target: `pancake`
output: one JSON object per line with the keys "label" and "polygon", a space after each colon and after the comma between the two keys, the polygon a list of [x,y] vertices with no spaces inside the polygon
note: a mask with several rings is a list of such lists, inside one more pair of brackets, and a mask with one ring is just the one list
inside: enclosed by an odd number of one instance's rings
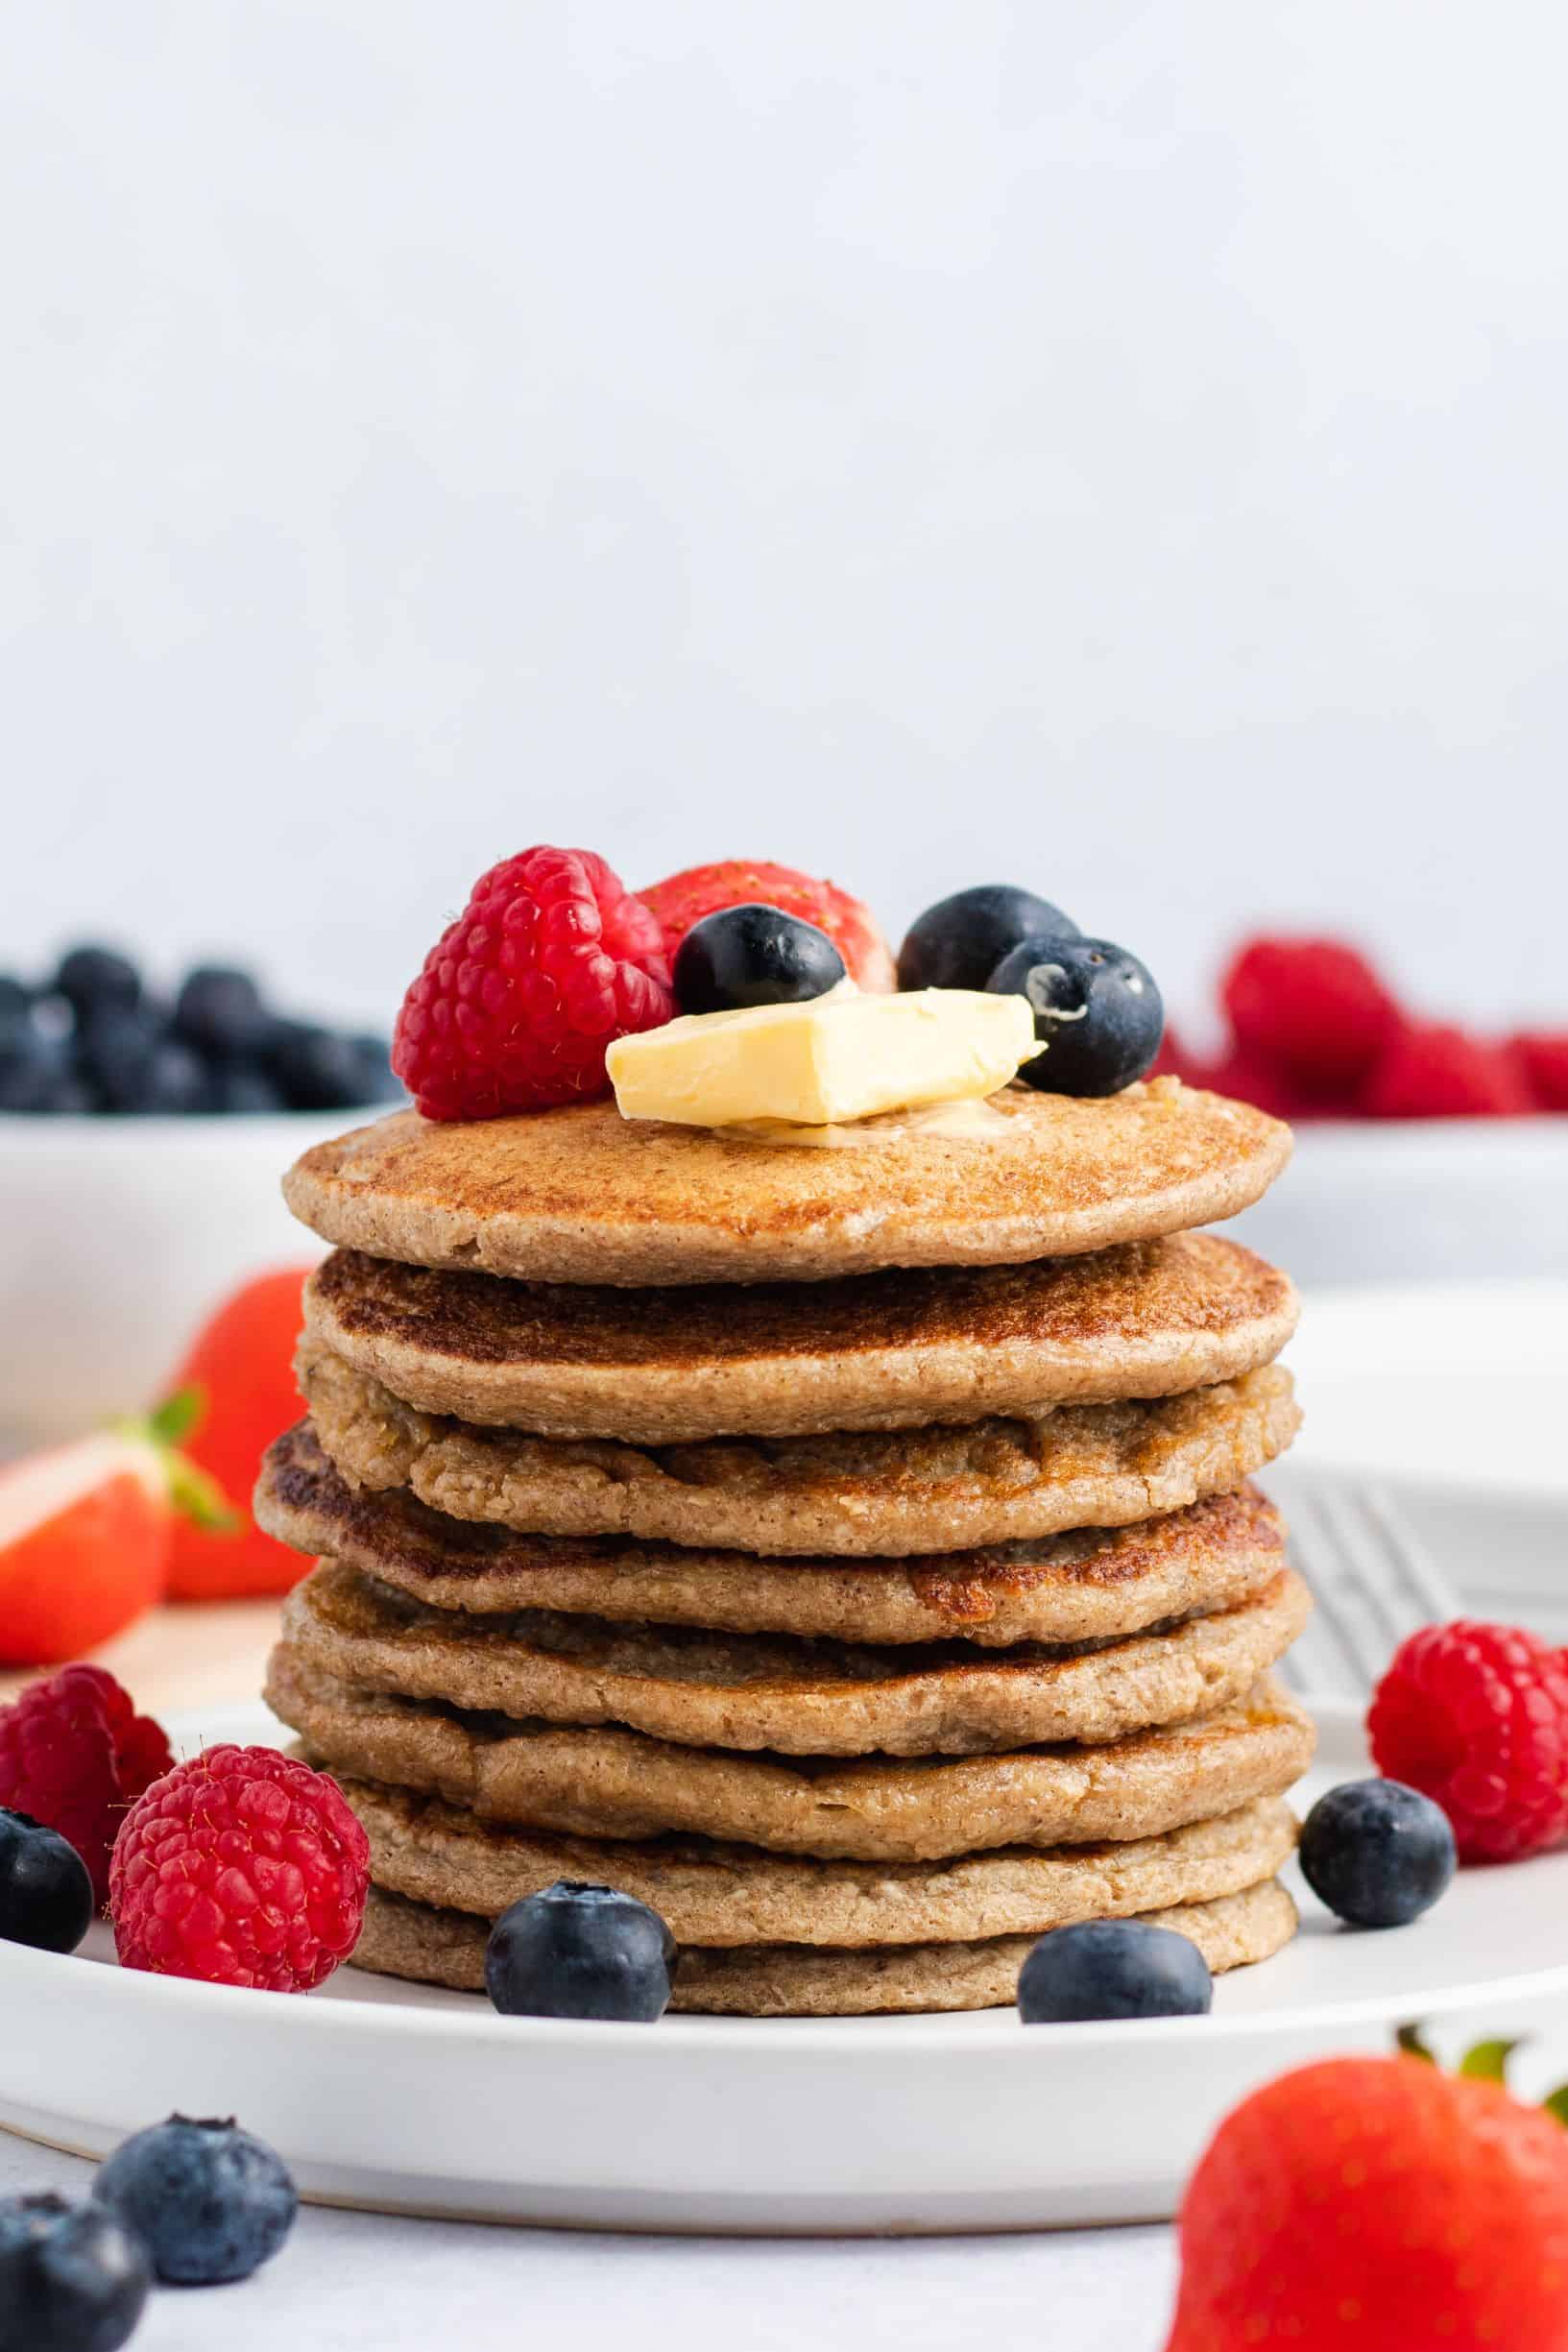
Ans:
{"label": "pancake", "polygon": [[812,1284],[698,1285],[680,1292],[535,1282],[398,1265],[351,1250],[335,1253],[304,1286],[305,1329],[321,1344],[422,1410],[568,1439],[607,1437],[641,1443],[685,1442],[720,1434],[789,1435],[970,1420],[994,1411],[1177,1393],[1235,1377],[1274,1359],[1293,1332],[1299,1305],[1288,1279],[1248,1251],[1213,1234],[1189,1234],[1030,1265],[884,1273]]}
{"label": "pancake", "polygon": [[1299,1422],[1289,1375],[1277,1365],[1171,1398],[1060,1407],[1036,1418],[991,1418],[964,1426],[775,1440],[716,1440],[652,1450],[606,1441],[557,1441],[477,1427],[405,1405],[373,1378],[306,1340],[297,1368],[322,1446],[350,1482],[378,1491],[408,1486],[422,1501],[452,1516],[554,1536],[621,1535],[686,1545],[767,1553],[904,1556],[1034,1539],[1074,1528],[1127,1524],[1236,1488],[1288,1444]]}
{"label": "pancake", "polygon": [[285,1599],[282,1637],[294,1659],[359,1687],[557,1724],[619,1724],[681,1745],[808,1756],[986,1754],[1050,1741],[1110,1742],[1153,1724],[1182,1721],[1242,1698],[1301,1632],[1312,1606],[1304,1582],[1290,1568],[1238,1608],[1082,1650],[977,1651],[963,1642],[903,1649],[620,1623],[539,1610],[491,1617],[433,1611],[326,1560]]}
{"label": "pancake", "polygon": [[994,1098],[1002,1122],[978,1137],[887,1125],[846,1151],[760,1145],[704,1130],[622,1119],[613,1100],[478,1123],[433,1123],[406,1110],[308,1151],[284,1178],[285,1197],[296,1215],[328,1242],[397,1261],[543,1281],[640,1286],[816,1279],[897,1267],[991,1265],[1077,1254],[1194,1227],[1231,1216],[1259,1199],[1290,1156],[1290,1129],[1252,1107],[1161,1078],[1099,1101],[1040,1094],[1019,1084]]}
{"label": "pancake", "polygon": [[308,1422],[277,1439],[264,1463],[253,1504],[258,1525],[301,1552],[329,1556],[432,1607],[485,1613],[537,1607],[620,1620],[694,1625],[730,1632],[784,1632],[874,1644],[963,1639],[982,1647],[1100,1639],[1198,1611],[1230,1608],[1271,1582],[1286,1559],[1284,1526],[1275,1509],[1252,1486],[1122,1529],[1091,1529],[982,1550],[889,1561],[757,1557],[606,1538],[528,1537],[497,1525],[455,1519],[433,1511],[402,1488],[377,1492],[350,1488],[325,1455]]}
{"label": "pancake", "polygon": [[[1019,1972],[1035,1939],[1027,1934],[985,1940],[840,1951],[782,1944],[724,1949],[687,1947],[681,1952],[671,2006],[674,2011],[762,2017],[856,2015],[974,2010],[1013,2005]],[[489,1921],[459,1910],[429,1906],[372,1886],[353,1966],[381,1975],[481,1992]],[[1238,1893],[1143,1914],[1147,1923],[1185,1934],[1196,1945],[1214,1974],[1267,1958],[1289,1942],[1297,1925],[1294,1904],[1279,1880],[1270,1878]]]}
{"label": "pancake", "polygon": [[1242,1891],[1277,1872],[1294,1849],[1297,1826],[1287,1803],[1272,1797],[1151,1838],[1041,1850],[1016,1847],[932,1863],[876,1863],[806,1859],[696,1837],[613,1842],[496,1828],[434,1799],[349,1778],[340,1785],[369,1837],[374,1883],[418,1902],[495,1918],[513,1903],[562,1879],[618,1887],[660,1911],[678,1942],[724,1946],[787,1942],[839,1947],[976,1940],[1001,1934],[1038,1934],[1050,1928],[1086,1918],[1122,1916]]}
{"label": "pancake", "polygon": [[1312,1759],[1313,1726],[1277,1685],[1266,1679],[1240,1703],[1192,1723],[1145,1732],[1101,1748],[1061,1746],[960,1759],[804,1761],[678,1746],[620,1728],[548,1727],[355,1687],[306,1664],[285,1641],[272,1654],[266,1701],[330,1772],[437,1796],[484,1821],[581,1836],[631,1839],[697,1834],[788,1854],[871,1860],[928,1860],[1012,1845],[1047,1846],[1145,1838],[1289,1789]]}

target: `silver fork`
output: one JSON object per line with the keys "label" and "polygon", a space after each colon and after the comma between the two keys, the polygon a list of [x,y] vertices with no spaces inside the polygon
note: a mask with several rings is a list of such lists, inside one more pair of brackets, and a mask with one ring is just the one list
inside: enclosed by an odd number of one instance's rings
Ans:
{"label": "silver fork", "polygon": [[1313,1476],[1292,1478],[1285,1496],[1291,1555],[1313,1589],[1316,1607],[1307,1628],[1280,1668],[1298,1691],[1365,1700],[1402,1640],[1421,1625],[1449,1620],[1464,1613],[1460,1599],[1382,1488]]}

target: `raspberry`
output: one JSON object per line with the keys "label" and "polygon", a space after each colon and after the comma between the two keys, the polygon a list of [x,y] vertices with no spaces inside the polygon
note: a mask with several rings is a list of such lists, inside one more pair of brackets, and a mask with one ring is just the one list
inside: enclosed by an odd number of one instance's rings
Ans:
{"label": "raspberry", "polygon": [[1435,1024],[1410,1024],[1396,1030],[1369,1075],[1359,1097],[1361,1110],[1372,1117],[1431,1118],[1517,1115],[1532,1107],[1521,1065],[1505,1048],[1475,1038],[1456,1027]]}
{"label": "raspberry", "polygon": [[1221,995],[1242,1053],[1312,1093],[1332,1093],[1355,1086],[1369,1069],[1397,1017],[1395,1001],[1368,960],[1351,946],[1334,939],[1258,936],[1244,943],[1235,956],[1221,982]]}
{"label": "raspberry", "polygon": [[665,948],[671,961],[686,933],[704,916],[738,905],[760,903],[773,906],[824,931],[838,948],[851,978],[866,992],[892,992],[897,984],[891,951],[870,909],[837,885],[768,861],[731,860],[684,870],[641,891],[641,900],[663,925]]}
{"label": "raspberry", "polygon": [[1378,1686],[1368,1717],[1369,1740],[1379,1771],[1434,1798],[1451,1820],[1460,1858],[1472,1861],[1513,1859],[1556,1845],[1568,1834],[1568,1662],[1563,1653],[1528,1631],[1462,1619],[1422,1629],[1402,1644]]}
{"label": "raspberry", "polygon": [[1537,1108],[1552,1111],[1568,1111],[1568,1032],[1523,1032],[1509,1042],[1519,1060]]}
{"label": "raspberry", "polygon": [[110,1852],[127,1808],[173,1760],[166,1736],[156,1721],[135,1715],[133,1700],[109,1673],[96,1666],[77,1664],[27,1688],[13,1704],[0,1710],[0,1805],[28,1814],[65,1836],[86,1864],[100,1907],[108,1899]]}
{"label": "raspberry", "polygon": [[393,1066],[427,1118],[476,1119],[570,1103],[606,1094],[605,1050],[618,1036],[662,1026],[676,1012],[660,923],[594,854],[536,846],[494,866],[476,882],[464,913],[446,931],[404,997],[394,1038]]}
{"label": "raspberry", "polygon": [[332,1778],[269,1748],[218,1746],[177,1767],[148,1789],[122,1824],[111,1861],[110,1901],[119,1959],[127,1968],[277,1992],[309,1991],[350,1955],[360,1932],[369,1881],[369,1842]]}

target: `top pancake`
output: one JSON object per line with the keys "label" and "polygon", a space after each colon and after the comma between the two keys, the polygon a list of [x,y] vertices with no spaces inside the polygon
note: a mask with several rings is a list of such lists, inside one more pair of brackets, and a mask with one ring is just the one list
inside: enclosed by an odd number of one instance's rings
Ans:
{"label": "top pancake", "polygon": [[327,1241],[392,1260],[553,1282],[641,1286],[832,1278],[884,1268],[1020,1263],[1147,1240],[1231,1216],[1260,1198],[1290,1156],[1290,1129],[1252,1107],[1161,1078],[1099,1101],[1047,1095],[1015,1085],[994,1099],[1004,1124],[979,1137],[890,1125],[848,1151],[760,1145],[700,1129],[623,1120],[612,1101],[475,1123],[431,1123],[407,1110],[306,1152],[283,1181],[293,1212]]}
{"label": "top pancake", "polygon": [[786,1436],[976,1420],[992,1412],[1172,1394],[1237,1377],[1273,1359],[1293,1330],[1298,1302],[1288,1279],[1239,1245],[1211,1234],[1190,1234],[1022,1266],[894,1271],[814,1284],[691,1285],[679,1293],[597,1285],[542,1284],[397,1264],[354,1251],[337,1251],[308,1281],[303,1301],[308,1334],[410,1404],[476,1423],[525,1428],[545,1436],[662,1443],[737,1434]]}

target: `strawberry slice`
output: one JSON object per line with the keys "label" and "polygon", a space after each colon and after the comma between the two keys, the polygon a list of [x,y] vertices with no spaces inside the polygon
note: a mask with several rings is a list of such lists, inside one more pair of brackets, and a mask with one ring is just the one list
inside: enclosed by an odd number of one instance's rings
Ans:
{"label": "strawberry slice", "polygon": [[839,949],[851,977],[864,990],[881,993],[897,988],[892,951],[868,907],[834,885],[767,861],[730,860],[684,870],[637,894],[663,928],[665,950],[670,961],[687,932],[703,917],[730,907],[757,903],[771,905],[824,931]]}
{"label": "strawberry slice", "polygon": [[0,1666],[46,1664],[76,1658],[123,1630],[160,1598],[167,1579],[173,1517],[178,1511],[219,1525],[230,1515],[216,1485],[176,1452],[176,1442],[189,1425],[198,1400],[187,1394],[174,1397],[159,1412],[33,1455],[0,1468]]}

